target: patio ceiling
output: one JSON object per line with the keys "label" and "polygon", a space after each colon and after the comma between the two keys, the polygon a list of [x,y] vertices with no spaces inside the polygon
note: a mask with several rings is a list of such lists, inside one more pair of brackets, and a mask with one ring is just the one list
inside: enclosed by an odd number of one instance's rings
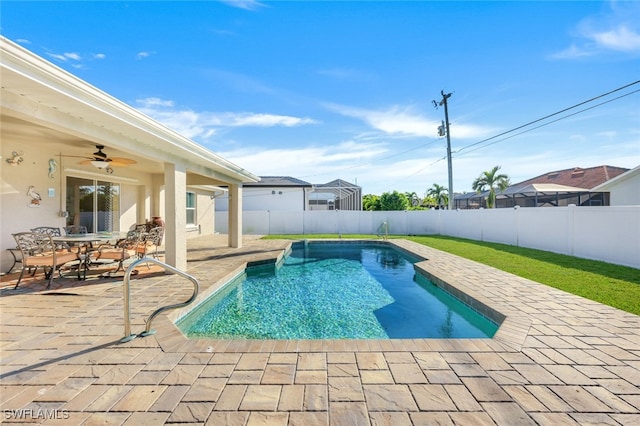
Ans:
{"label": "patio ceiling", "polygon": [[[49,128],[8,115],[3,110],[0,120],[2,139],[23,143],[29,143],[35,140],[44,141],[50,146],[51,151],[63,156],[62,160],[67,168],[85,169],[89,171],[95,171],[92,165],[80,164],[84,159],[70,156],[86,156],[96,151],[95,142],[53,129]],[[132,166],[139,171],[147,173],[163,173],[163,162],[155,161],[144,157],[110,147],[106,147],[105,152],[111,157],[120,157],[129,158],[138,162]]]}

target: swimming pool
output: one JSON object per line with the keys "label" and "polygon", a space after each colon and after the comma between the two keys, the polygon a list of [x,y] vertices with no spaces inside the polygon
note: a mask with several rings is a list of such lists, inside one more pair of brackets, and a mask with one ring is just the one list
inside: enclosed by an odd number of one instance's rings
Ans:
{"label": "swimming pool", "polygon": [[281,265],[248,268],[246,273],[228,283],[198,307],[176,323],[186,336],[230,339],[361,339],[416,338],[481,338],[492,337],[498,326],[428,280],[414,270],[413,263],[420,260],[385,244],[313,241],[296,243]]}

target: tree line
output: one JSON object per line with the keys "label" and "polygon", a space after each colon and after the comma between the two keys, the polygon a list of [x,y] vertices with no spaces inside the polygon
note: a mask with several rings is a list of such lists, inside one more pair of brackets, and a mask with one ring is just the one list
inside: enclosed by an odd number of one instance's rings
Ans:
{"label": "tree line", "polygon": [[[422,210],[433,209],[447,209],[449,202],[449,195],[448,190],[445,186],[435,183],[430,187],[426,191],[422,199],[414,192],[400,192],[396,190],[390,192],[386,192],[381,195],[367,194],[363,196],[363,210],[370,211]],[[498,191],[504,191],[510,184],[510,178],[505,174],[499,172],[501,166],[495,166],[491,170],[482,172],[472,183],[472,189],[478,193],[488,191],[486,198],[486,204],[488,208],[495,208],[496,195]]]}

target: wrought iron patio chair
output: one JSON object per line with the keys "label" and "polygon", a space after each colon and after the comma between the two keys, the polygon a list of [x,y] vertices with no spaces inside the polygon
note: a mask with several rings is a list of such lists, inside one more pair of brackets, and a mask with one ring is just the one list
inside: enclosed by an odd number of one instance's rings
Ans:
{"label": "wrought iron patio chair", "polygon": [[[34,232],[52,236],[53,237],[62,236],[62,233],[59,227],[42,226],[40,227],[36,227],[31,229],[32,232]],[[55,242],[57,249],[61,250],[66,249],[70,249],[70,246],[65,242]]]}
{"label": "wrought iron patio chair", "polygon": [[[72,251],[68,248],[59,249],[53,240],[51,235],[43,232],[21,232],[21,233],[12,234],[17,244],[17,248],[21,251],[23,267],[19,278],[14,289],[17,289],[23,277],[25,271],[31,268],[35,268],[34,275],[38,267],[43,267],[46,279],[48,279],[47,290],[51,286],[56,270],[61,277],[61,268],[67,263],[79,261],[78,253]],[[78,275],[79,277],[81,265],[78,265]]]}
{"label": "wrought iron patio chair", "polygon": [[93,254],[92,262],[95,262],[103,260],[118,262],[117,268],[109,273],[110,276],[124,269],[124,262],[133,256],[137,256],[143,243],[142,239],[144,234],[134,230],[127,232],[126,238],[120,239],[114,244],[105,244],[99,247]]}
{"label": "wrought iron patio chair", "polygon": [[[143,235],[142,239],[144,243],[140,248],[144,250],[138,252],[138,257],[144,257],[151,252],[151,254],[154,258],[158,259],[158,248],[161,244],[162,239],[164,234],[164,227],[160,226],[153,228]],[[153,250],[151,251],[151,247]]]}
{"label": "wrought iron patio chair", "polygon": [[31,229],[32,232],[42,233],[53,236],[63,236],[59,227],[55,227],[43,226],[41,227],[36,227]]}

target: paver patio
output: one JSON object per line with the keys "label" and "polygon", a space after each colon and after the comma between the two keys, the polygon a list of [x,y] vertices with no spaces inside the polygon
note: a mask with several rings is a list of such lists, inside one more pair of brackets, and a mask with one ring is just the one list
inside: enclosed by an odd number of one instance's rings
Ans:
{"label": "paver patio", "polygon": [[[504,322],[494,339],[306,340],[285,341],[235,340],[187,340],[171,322],[180,312],[159,315],[152,323],[157,335],[119,343],[124,334],[122,280],[94,280],[56,279],[50,291],[43,279],[27,281],[14,291],[12,282],[3,282],[0,298],[1,332],[0,402],[3,422],[12,423],[140,425],[170,423],[221,425],[406,425],[439,424],[558,425],[587,424],[640,425],[640,317],[401,239],[395,243],[428,259],[417,266],[439,284],[448,287],[489,316],[505,316]],[[189,240],[188,270],[202,285],[201,298],[244,268],[247,261],[263,261],[282,255],[289,242],[245,237],[243,249],[226,248],[226,235]],[[142,273],[131,280],[132,330],[143,331],[145,318],[157,307],[189,298],[191,283],[173,275]]]}

